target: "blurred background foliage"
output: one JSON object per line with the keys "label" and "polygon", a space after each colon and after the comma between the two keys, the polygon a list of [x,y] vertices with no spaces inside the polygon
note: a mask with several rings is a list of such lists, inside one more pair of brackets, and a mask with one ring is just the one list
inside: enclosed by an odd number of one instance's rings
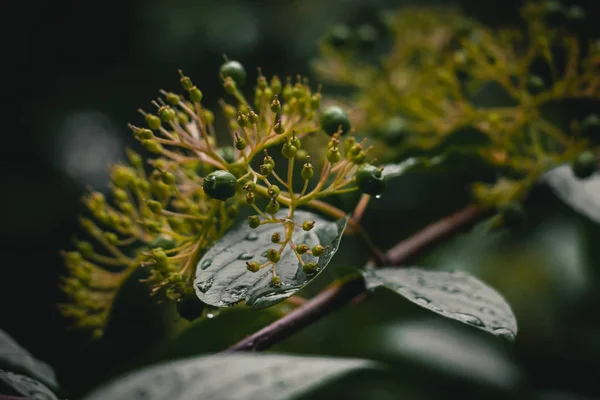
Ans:
{"label": "blurred background foliage", "polygon": [[[376,22],[381,12],[407,3],[399,0],[329,0],[121,1],[85,2],[40,0],[36,2],[12,2],[4,14],[20,27],[8,37],[8,53],[5,93],[6,105],[0,175],[5,187],[0,198],[0,253],[2,257],[1,326],[25,347],[55,368],[66,393],[75,398],[112,375],[145,363],[167,358],[218,351],[277,317],[280,309],[255,312],[237,310],[187,326],[168,305],[158,305],[146,296],[146,288],[132,280],[122,292],[104,340],[93,343],[81,332],[69,330],[66,321],[59,316],[56,304],[64,299],[58,289],[59,276],[65,272],[57,250],[68,247],[77,231],[76,216],[82,208],[78,198],[88,184],[103,191],[108,187],[107,163],[124,158],[124,146],[135,146],[125,123],[141,121],[135,109],[148,106],[160,87],[169,90],[178,88],[177,69],[183,68],[205,93],[206,104],[214,104],[223,93],[216,75],[224,53],[244,64],[253,79],[257,65],[267,74],[311,76],[309,61],[316,55],[318,39],[332,23],[342,22],[351,25]],[[573,212],[544,187],[535,190],[526,206],[530,218],[520,229],[484,235],[480,225],[413,258],[411,264],[440,269],[465,269],[505,294],[519,321],[519,336],[514,346],[430,314],[385,292],[377,292],[372,299],[328,317],[277,346],[276,351],[370,357],[394,362],[397,379],[391,382],[367,375],[348,386],[329,385],[314,395],[329,397],[343,393],[346,398],[454,398],[512,398],[532,387],[541,399],[592,398],[600,394],[600,331],[599,294],[600,226]],[[453,169],[410,174],[394,181],[394,186],[368,209],[363,223],[383,249],[468,202],[467,184],[486,172],[458,166]],[[456,2],[466,13],[492,26],[517,23],[519,0],[461,0]],[[596,38],[600,32],[595,20],[600,13],[598,1],[575,2],[587,9],[588,18],[578,29],[583,37]],[[338,266],[362,264],[366,257],[349,237],[333,262]],[[163,341],[180,328],[189,329],[172,343]],[[313,293],[330,277],[308,288]],[[417,5],[434,4],[430,1],[412,1]],[[570,113],[568,107],[556,112]]]}

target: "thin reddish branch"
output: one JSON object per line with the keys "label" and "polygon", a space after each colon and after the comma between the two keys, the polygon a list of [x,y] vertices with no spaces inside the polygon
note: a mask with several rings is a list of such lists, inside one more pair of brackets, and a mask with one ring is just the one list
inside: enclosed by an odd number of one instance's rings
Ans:
{"label": "thin reddish branch", "polygon": [[[282,318],[228,348],[225,352],[246,351],[255,351],[264,350],[281,341],[330,313],[349,303],[356,303],[364,298],[365,289],[364,282],[360,279],[354,279],[341,284],[335,283],[314,297]],[[485,213],[485,210],[474,206],[469,206],[428,226],[407,239],[400,242],[386,252],[386,257],[392,265],[397,265],[427,246],[464,227],[474,222]],[[369,264],[375,264],[371,260]]]}

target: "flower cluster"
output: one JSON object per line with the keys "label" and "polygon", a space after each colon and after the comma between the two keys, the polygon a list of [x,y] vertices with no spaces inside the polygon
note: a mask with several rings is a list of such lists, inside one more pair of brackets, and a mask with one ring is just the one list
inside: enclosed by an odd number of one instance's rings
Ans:
{"label": "flower cluster", "polygon": [[[111,199],[98,192],[90,192],[82,198],[91,216],[81,218],[82,226],[95,243],[76,240],[77,251],[63,253],[70,272],[62,286],[72,301],[60,307],[64,314],[75,318],[78,326],[92,330],[95,336],[101,335],[109,317],[115,295],[125,280],[141,266],[147,271],[145,282],[150,285],[152,293],[171,300],[188,309],[191,296],[197,301],[192,286],[197,263],[206,251],[234,222],[241,206],[251,207],[255,213],[247,220],[251,228],[264,224],[282,224],[282,234],[273,235],[272,241],[279,246],[268,251],[268,262],[262,265],[251,261],[246,266],[251,271],[272,267],[274,284],[280,282],[276,270],[278,259],[287,245],[293,248],[305,270],[315,269],[313,263],[303,263],[300,254],[311,253],[318,258],[326,249],[318,244],[311,249],[303,244],[295,244],[292,237],[295,225],[307,230],[313,229],[314,221],[294,221],[294,212],[299,207],[310,207],[333,217],[343,217],[344,212],[322,201],[323,197],[359,190],[366,194],[379,195],[384,189],[381,169],[368,163],[370,148],[349,136],[351,129],[349,118],[344,110],[335,106],[322,109],[320,90],[313,91],[305,78],[288,79],[283,84],[276,75],[269,80],[259,70],[252,103],[247,100],[241,89],[246,79],[246,71],[239,62],[227,60],[219,70],[224,89],[234,102],[219,101],[219,105],[226,121],[229,139],[221,140],[215,127],[215,114],[202,104],[203,93],[180,70],[180,81],[184,95],[160,90],[161,97],[152,102],[155,111],[139,110],[144,120],[143,126],[130,125],[130,129],[150,156],[146,163],[140,154],[128,150],[129,163],[111,167]],[[314,156],[319,161],[317,169],[301,143],[320,132],[329,135],[327,148],[320,148]],[[274,217],[282,204],[288,211],[286,218],[280,219]],[[283,170],[276,168],[276,159],[285,166]]]}
{"label": "flower cluster", "polygon": [[[397,160],[407,150],[428,151],[443,148],[451,137],[467,129],[474,129],[485,137],[487,144],[475,146],[474,151],[499,171],[500,178],[496,184],[475,184],[474,194],[478,201],[487,206],[502,208],[518,203],[539,177],[548,170],[561,163],[571,163],[576,177],[586,178],[596,170],[600,140],[600,117],[592,114],[568,124],[557,124],[545,110],[547,106],[568,100],[581,101],[600,101],[600,44],[584,43],[569,31],[570,27],[585,18],[585,11],[577,6],[566,7],[555,1],[527,2],[521,10],[525,29],[490,29],[451,8],[403,8],[385,18],[393,46],[380,63],[369,62],[364,47],[358,46],[361,30],[334,28],[321,43],[321,56],[315,63],[315,69],[320,78],[331,83],[353,87],[356,93],[348,104],[354,127],[379,139],[375,154],[380,159]],[[497,101],[481,101],[494,90]]]}

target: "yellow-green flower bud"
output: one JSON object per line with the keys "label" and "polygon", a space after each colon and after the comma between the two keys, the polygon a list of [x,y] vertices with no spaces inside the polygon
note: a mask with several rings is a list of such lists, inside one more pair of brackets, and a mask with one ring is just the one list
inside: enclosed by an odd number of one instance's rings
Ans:
{"label": "yellow-green flower bud", "polygon": [[271,279],[271,283],[276,286],[280,286],[282,282],[281,283],[281,278],[278,276],[273,276]]}
{"label": "yellow-green flower bud", "polygon": [[268,214],[274,215],[278,212],[280,208],[280,204],[279,203],[275,198],[271,198],[265,209]]}
{"label": "yellow-green flower bud", "polygon": [[294,157],[296,154],[298,149],[289,142],[291,141],[286,141],[282,147],[282,154],[285,158],[289,159]]}
{"label": "yellow-green flower bud", "polygon": [[246,127],[248,124],[248,117],[240,111],[237,116],[237,122],[240,127]]}
{"label": "yellow-green flower bud", "polygon": [[249,205],[255,204],[255,194],[252,192],[248,192],[246,195],[246,203]]}
{"label": "yellow-green flower bud", "polygon": [[175,177],[172,173],[164,171],[161,175],[161,181],[167,185],[171,185],[175,183]]}
{"label": "yellow-green flower bud", "polygon": [[340,153],[338,148],[336,147],[331,147],[327,152],[326,158],[330,163],[334,164],[340,161],[341,159],[341,153]]}
{"label": "yellow-green flower bud", "polygon": [[251,124],[255,124],[258,122],[259,118],[258,114],[253,111],[250,111],[248,114],[248,120],[250,123]]}
{"label": "yellow-green flower bud", "polygon": [[171,107],[167,106],[163,106],[159,108],[158,113],[158,114],[160,118],[163,122],[168,122],[172,120],[176,117],[176,112]]}
{"label": "yellow-green flower bud", "polygon": [[162,204],[158,201],[150,199],[146,200],[146,202],[147,207],[153,212],[153,213],[158,214],[162,211]]}
{"label": "yellow-green flower bud", "polygon": [[278,76],[273,76],[271,80],[271,84],[270,86],[274,94],[278,94],[281,92],[282,86],[280,79],[279,80]]}
{"label": "yellow-green flower bud", "polygon": [[104,236],[104,238],[109,244],[113,245],[117,245],[119,241],[118,237],[115,233],[111,232],[105,232],[103,236]]}
{"label": "yellow-green flower bud", "polygon": [[310,102],[310,106],[313,110],[317,110],[320,106],[321,102],[321,94],[319,93],[315,93],[311,98]]}
{"label": "yellow-green flower bud", "polygon": [[153,140],[144,140],[140,143],[144,146],[145,149],[151,153],[160,153],[162,150],[162,145],[159,143]]}
{"label": "yellow-green flower bud", "polygon": [[75,244],[79,252],[85,257],[89,257],[93,255],[94,253],[94,249],[91,243],[90,243],[86,241],[79,241]]}
{"label": "yellow-green flower bud", "polygon": [[246,140],[239,136],[236,131],[235,135],[234,144],[236,148],[237,149],[241,151],[245,149],[247,145]]}
{"label": "yellow-green flower bud", "polygon": [[254,273],[254,272],[258,272],[260,269],[260,265],[258,262],[254,261],[250,262],[248,262],[246,263],[247,267],[247,270]]}
{"label": "yellow-green flower bud", "polygon": [[314,262],[306,262],[308,263],[304,263],[302,267],[304,272],[309,273],[313,273],[317,271],[318,267],[318,265]]}
{"label": "yellow-green flower bud", "polygon": [[237,86],[234,80],[229,77],[227,77],[224,81],[223,85],[226,92],[230,94],[234,94],[237,89]]}
{"label": "yellow-green flower bud", "polygon": [[308,180],[312,178],[314,174],[314,172],[312,164],[310,162],[306,162],[308,163],[305,163],[301,171],[301,176],[304,180]]}
{"label": "yellow-green flower bud", "polygon": [[319,244],[319,245],[314,246],[311,251],[312,251],[312,255],[313,255],[316,257],[321,257],[325,252],[328,246],[323,246]]}
{"label": "yellow-green flower bud", "polygon": [[159,129],[161,126],[161,120],[158,116],[149,113],[145,115],[145,120],[147,124],[150,129],[155,130]]}
{"label": "yellow-green flower bud", "polygon": [[302,254],[306,253],[309,249],[309,246],[305,244],[300,244],[296,246],[296,249],[295,249],[298,254]]}
{"label": "yellow-green flower bud", "polygon": [[189,97],[191,101],[195,103],[199,103],[202,99],[203,98],[203,94],[198,88],[194,86],[194,87],[190,89],[189,93]]}
{"label": "yellow-green flower bud", "polygon": [[275,113],[279,113],[281,110],[281,104],[276,95],[275,97],[272,101],[270,107],[271,111]]}
{"label": "yellow-green flower bud", "polygon": [[267,192],[269,196],[269,197],[273,198],[279,196],[280,192],[280,188],[276,185],[274,184],[269,186]]}
{"label": "yellow-green flower bud", "polygon": [[189,91],[193,86],[193,84],[190,78],[182,75],[181,70],[180,72],[181,76],[180,81],[181,84],[183,89],[187,91]]}
{"label": "yellow-green flower bud", "polygon": [[167,102],[172,105],[178,105],[180,101],[180,97],[177,94],[170,92],[171,93],[167,93],[166,98]]}

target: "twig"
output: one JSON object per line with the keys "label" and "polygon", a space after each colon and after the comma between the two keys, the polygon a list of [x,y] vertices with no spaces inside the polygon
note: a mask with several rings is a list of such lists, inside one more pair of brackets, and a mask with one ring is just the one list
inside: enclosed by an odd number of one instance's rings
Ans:
{"label": "twig", "polygon": [[[281,341],[330,313],[351,302],[358,302],[364,297],[365,287],[362,279],[355,279],[340,283],[335,283],[314,297],[282,318],[253,334],[243,339],[223,352],[250,351],[257,351],[264,350]],[[473,206],[469,206],[428,226],[407,239],[400,242],[389,250],[386,254],[387,258],[391,264],[396,265],[420,251],[425,247],[454,232],[474,222],[485,213],[484,209]],[[369,261],[369,264],[374,264],[374,261]]]}

